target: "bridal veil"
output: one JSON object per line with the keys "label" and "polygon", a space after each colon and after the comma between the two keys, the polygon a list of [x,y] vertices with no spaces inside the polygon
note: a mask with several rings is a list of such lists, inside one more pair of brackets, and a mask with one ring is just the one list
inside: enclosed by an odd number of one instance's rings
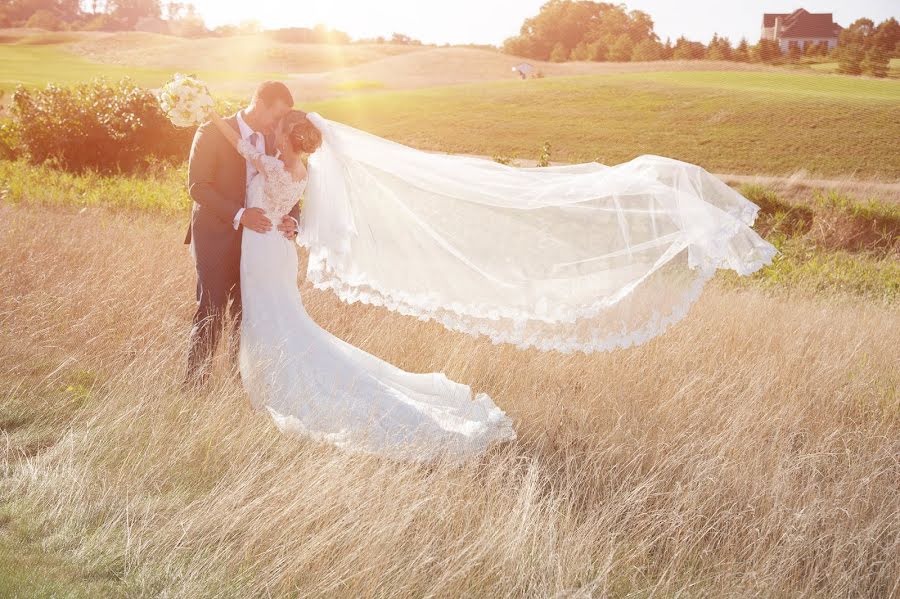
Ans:
{"label": "bridal veil", "polygon": [[593,352],[627,347],[649,340],[683,317],[717,269],[731,269],[744,276],[770,263],[777,250],[751,229],[759,207],[699,166],[655,155],[643,155],[614,167],[593,163],[554,167],[516,168],[485,159],[429,153],[401,145],[311,113],[307,117],[322,131],[323,145],[311,158],[300,243],[309,249],[308,278],[318,289],[330,289],[347,303],[361,301],[425,320],[432,319],[452,330],[489,336],[493,341],[546,350]]}

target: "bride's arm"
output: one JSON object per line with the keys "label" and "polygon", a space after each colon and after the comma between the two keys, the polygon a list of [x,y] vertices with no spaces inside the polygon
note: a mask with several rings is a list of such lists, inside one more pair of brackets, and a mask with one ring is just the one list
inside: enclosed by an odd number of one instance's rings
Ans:
{"label": "bride's arm", "polygon": [[257,171],[262,172],[263,170],[260,159],[261,154],[249,145],[249,143],[243,141],[237,132],[227,123],[213,110],[209,112],[210,119],[226,138],[234,149],[244,157],[252,162]]}

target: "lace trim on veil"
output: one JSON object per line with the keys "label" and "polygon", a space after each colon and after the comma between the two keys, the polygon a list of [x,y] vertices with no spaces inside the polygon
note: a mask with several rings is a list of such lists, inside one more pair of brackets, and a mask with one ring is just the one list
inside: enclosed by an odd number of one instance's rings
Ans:
{"label": "lace trim on veil", "polygon": [[[538,334],[525,337],[522,333],[525,323],[530,320],[549,322],[574,322],[592,317],[610,306],[609,299],[601,300],[587,307],[576,309],[560,306],[556,307],[555,318],[540,318],[528,313],[469,304],[439,305],[425,294],[413,294],[380,288],[370,280],[351,284],[345,280],[329,265],[327,249],[321,248],[311,251],[306,276],[316,289],[333,291],[344,303],[352,304],[357,302],[386,308],[403,315],[416,317],[423,321],[435,321],[452,330],[472,335],[486,335],[494,344],[509,343],[521,349],[535,348],[542,351],[555,350],[564,353],[579,351],[586,353],[622,349],[641,344],[665,332],[669,326],[682,320],[699,297],[706,283],[711,280],[719,268],[734,268],[722,252],[734,235],[740,232],[742,225],[752,225],[760,208],[752,204],[714,239],[706,240],[705,247],[718,249],[713,253],[704,252],[698,263],[690,266],[696,273],[695,278],[666,316],[654,311],[653,317],[638,328],[620,335],[606,335],[603,339],[590,342],[580,341],[571,336]],[[771,263],[777,251],[773,246],[754,248],[756,255],[741,263],[738,272],[742,275],[750,274]],[[491,323],[506,323],[511,326],[501,327]]]}
{"label": "lace trim on veil", "polygon": [[[434,321],[453,331],[489,337],[493,343],[509,343],[523,349],[555,350],[565,353],[606,351],[638,345],[666,331],[668,327],[684,318],[718,268],[732,269],[740,275],[750,274],[771,263],[778,250],[751,230],[760,208],[696,165],[651,155],[638,156],[623,173],[628,180],[665,182],[685,205],[684,218],[699,217],[672,242],[668,240],[666,251],[648,270],[595,302],[583,296],[579,302],[548,304],[540,297],[531,297],[526,309],[518,305],[486,304],[450,299],[449,295],[390,288],[359,269],[349,271],[345,265],[353,263],[352,240],[357,234],[350,204],[360,198],[349,195],[343,181],[350,174],[386,168],[384,153],[393,156],[403,171],[400,180],[413,179],[416,183],[405,183],[411,190],[422,181],[437,187],[443,186],[448,175],[423,158],[418,151],[342,126],[338,129],[315,113],[308,116],[323,133],[323,164],[317,166],[325,176],[312,188],[315,192],[309,207],[319,207],[312,237],[302,234],[297,242],[309,250],[307,277],[316,289],[333,291],[346,304],[360,303],[377,306],[424,321]],[[648,279],[659,273],[651,284],[671,286],[671,296],[657,306],[638,291],[652,294]],[[509,190],[507,173],[503,170],[492,189],[505,193],[503,200],[511,203],[517,189]],[[687,259],[672,265],[674,277],[660,271],[679,256]],[[482,176],[481,166],[469,166],[468,175]],[[695,177],[680,187],[670,180]],[[639,311],[629,311],[629,302],[641,305]],[[704,199],[707,184],[709,196],[717,200],[714,204]],[[589,198],[591,194],[582,190],[581,197]],[[416,168],[408,167],[407,156]]]}

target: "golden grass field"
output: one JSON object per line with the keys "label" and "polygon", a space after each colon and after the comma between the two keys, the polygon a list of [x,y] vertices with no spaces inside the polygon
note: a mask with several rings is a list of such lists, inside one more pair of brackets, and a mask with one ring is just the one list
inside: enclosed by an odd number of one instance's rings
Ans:
{"label": "golden grass field", "polygon": [[[647,151],[694,161],[734,182],[763,182],[751,195],[765,207],[757,228],[784,251],[784,260],[748,285],[724,274],[713,280],[684,320],[639,348],[588,355],[520,351],[372,307],[346,304],[306,283],[304,250],[298,279],[309,314],[329,332],[409,371],[437,371],[490,395],[513,419],[519,438],[460,468],[412,466],[340,451],[279,433],[267,416],[250,411],[237,374],[221,359],[212,386],[194,395],[180,390],[194,299],[195,271],[183,237],[187,216],[183,166],[130,175],[71,174],[21,160],[0,162],[0,597],[177,597],[192,598],[305,597],[649,597],[900,598],[900,326],[897,228],[900,173],[891,141],[900,129],[893,103],[900,100],[899,82],[797,73],[778,68],[708,62],[540,64],[545,81],[510,82],[512,57],[473,48],[282,45],[260,37],[189,40],[150,35],[0,30],[0,90],[128,74],[147,87],[160,84],[176,69],[199,73],[220,94],[244,97],[260,77],[283,77],[305,107],[423,149],[534,159],[544,139],[553,141],[553,160],[618,162]],[[819,187],[838,191],[833,200],[812,198]]]}
{"label": "golden grass field", "polygon": [[520,439],[463,468],[421,468],[347,454],[279,433],[266,417],[249,411],[236,378],[223,365],[211,389],[193,397],[178,391],[192,306],[193,274],[180,220],[131,212],[0,206],[0,331],[3,457],[0,592],[34,588],[44,596],[293,597],[548,597],[629,596],[896,597],[900,591],[900,463],[900,406],[896,362],[900,316],[895,307],[847,298],[730,290],[714,281],[684,321],[638,349],[593,355],[522,352],[362,305],[346,306],[327,293],[301,287],[312,317],[338,336],[411,371],[440,370],[491,395],[514,419]]}

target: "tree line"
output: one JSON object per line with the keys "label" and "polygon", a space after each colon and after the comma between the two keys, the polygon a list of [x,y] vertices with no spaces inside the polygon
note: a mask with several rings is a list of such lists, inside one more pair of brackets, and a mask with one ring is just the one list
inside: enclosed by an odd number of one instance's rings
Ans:
{"label": "tree line", "polygon": [[673,43],[669,38],[663,43],[654,31],[653,21],[647,13],[639,10],[628,11],[625,5],[585,0],[550,0],[541,7],[538,15],[525,20],[518,35],[506,40],[502,48],[507,53],[536,60],[557,62],[574,61],[620,62],[662,60],[716,60],[772,63],[797,62],[807,57],[826,57],[838,61],[840,73],[864,74],[880,77],[888,76],[890,58],[900,57],[900,24],[892,17],[876,26],[871,19],[860,19],[842,31],[836,48],[829,49],[824,42],[801,47],[793,45],[784,53],[776,41],[763,40],[751,45],[745,38],[735,45],[727,38],[715,34],[708,45],[681,36]]}
{"label": "tree line", "polygon": [[[237,25],[222,25],[210,31],[192,3],[155,0],[6,0],[0,6],[0,27],[23,27],[44,29],[52,31],[69,30],[104,31],[129,31],[134,29],[141,19],[150,18],[164,20],[166,32],[184,37],[219,36],[228,36],[260,33],[263,29],[258,21],[249,20]],[[348,44],[353,42],[347,33],[329,28],[322,24],[314,27],[292,27],[266,31],[264,33],[277,41],[292,43],[311,43]],[[395,33],[391,36],[359,41],[355,43],[381,43],[411,45],[421,45],[422,42],[404,34]]]}

